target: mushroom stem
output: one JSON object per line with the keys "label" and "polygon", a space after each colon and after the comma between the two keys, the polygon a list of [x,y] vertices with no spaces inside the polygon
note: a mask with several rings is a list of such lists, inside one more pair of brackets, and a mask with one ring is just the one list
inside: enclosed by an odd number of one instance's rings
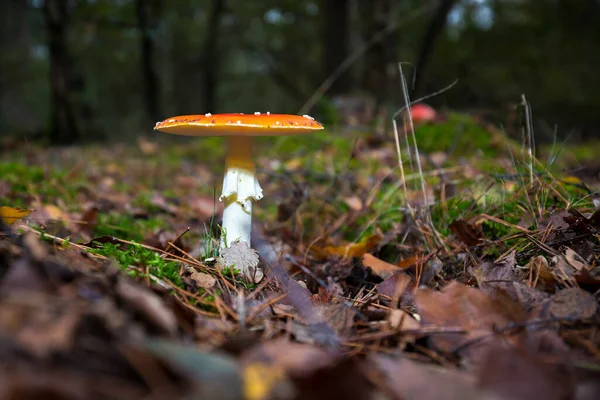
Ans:
{"label": "mushroom stem", "polygon": [[219,200],[224,201],[223,224],[222,222],[223,233],[221,237],[221,248],[229,247],[233,243],[237,241],[245,242],[250,248],[251,242],[252,202],[263,198],[262,189],[255,175],[255,166],[252,155],[252,146],[253,138],[246,136],[231,136],[227,138],[228,151],[225,166],[225,173],[222,193]]}

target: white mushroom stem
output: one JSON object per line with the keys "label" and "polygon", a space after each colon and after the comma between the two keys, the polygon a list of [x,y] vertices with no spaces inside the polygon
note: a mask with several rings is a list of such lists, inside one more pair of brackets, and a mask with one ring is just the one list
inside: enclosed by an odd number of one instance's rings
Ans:
{"label": "white mushroom stem", "polygon": [[251,242],[252,202],[259,200],[263,197],[262,189],[255,175],[255,166],[252,155],[252,146],[253,138],[249,136],[232,136],[227,138],[228,151],[225,166],[225,173],[222,193],[219,200],[224,202],[221,244],[222,248],[229,247],[233,243],[237,241],[245,242],[250,248]]}

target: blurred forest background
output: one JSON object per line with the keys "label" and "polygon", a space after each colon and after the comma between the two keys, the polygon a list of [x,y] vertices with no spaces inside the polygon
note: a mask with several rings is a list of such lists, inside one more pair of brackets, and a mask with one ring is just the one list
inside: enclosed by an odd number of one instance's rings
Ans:
{"label": "blurred forest background", "polygon": [[155,122],[170,116],[187,113],[268,111],[286,113],[309,113],[327,124],[346,123],[369,124],[378,117],[385,122],[404,103],[397,62],[410,63],[403,66],[412,99],[443,89],[458,78],[458,84],[427,102],[433,106],[476,113],[505,128],[509,133],[523,93],[531,104],[538,141],[552,140],[554,136],[587,139],[597,136],[600,123],[600,0],[2,0],[0,19],[0,134],[30,140],[42,139],[54,144],[68,144],[87,140],[134,137],[150,133]]}

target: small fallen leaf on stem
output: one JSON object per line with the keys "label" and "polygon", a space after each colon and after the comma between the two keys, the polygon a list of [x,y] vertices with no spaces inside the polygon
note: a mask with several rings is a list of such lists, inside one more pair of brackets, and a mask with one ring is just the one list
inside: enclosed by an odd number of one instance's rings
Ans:
{"label": "small fallen leaf on stem", "polygon": [[4,224],[9,225],[13,224],[19,220],[29,215],[33,210],[30,210],[17,207],[0,206],[0,217],[4,223]]}

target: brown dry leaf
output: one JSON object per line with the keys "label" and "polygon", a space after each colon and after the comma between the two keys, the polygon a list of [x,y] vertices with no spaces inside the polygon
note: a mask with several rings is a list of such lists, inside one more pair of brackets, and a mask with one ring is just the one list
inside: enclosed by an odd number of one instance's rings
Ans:
{"label": "brown dry leaf", "polygon": [[28,317],[28,324],[22,328],[18,334],[19,341],[31,352],[37,356],[44,357],[57,351],[66,351],[71,345],[76,333],[76,329],[80,322],[81,316],[77,309],[68,306],[63,308],[63,313],[59,315],[55,315],[57,310],[51,310],[54,312],[38,312]]}
{"label": "brown dry leaf", "polygon": [[414,317],[407,312],[401,309],[391,309],[387,319],[389,325],[391,329],[400,330],[398,331],[406,330],[410,330],[417,329],[422,325]]}
{"label": "brown dry leaf", "polygon": [[572,379],[572,375],[563,370],[557,365],[552,365],[545,362],[538,356],[516,348],[507,348],[503,346],[493,346],[487,353],[481,367],[478,372],[478,387],[488,393],[496,395],[499,399],[524,400],[539,399],[552,400],[576,399]]}
{"label": "brown dry leaf", "polygon": [[350,331],[351,327],[352,327],[355,315],[355,311],[350,307],[348,305],[339,303],[340,304],[322,304],[315,307],[315,311],[321,321],[327,322],[328,324],[338,336],[343,336]]}
{"label": "brown dry leaf", "polygon": [[414,289],[415,285],[409,275],[402,271],[399,271],[394,274],[376,286],[378,293],[390,297],[396,304],[403,295],[408,290],[412,291]]}
{"label": "brown dry leaf", "polygon": [[167,199],[159,193],[154,193],[151,198],[150,201],[151,204],[168,213],[176,216],[179,212],[179,207],[173,204],[169,203]]}
{"label": "brown dry leaf", "polygon": [[130,307],[135,310],[144,318],[150,322],[161,331],[170,335],[174,335],[177,330],[177,320],[174,314],[165,304],[159,296],[144,287],[134,284],[123,278],[118,280],[115,289],[117,295]]}
{"label": "brown dry leaf", "polygon": [[51,221],[70,221],[70,216],[65,212],[64,212],[58,207],[49,203],[48,205],[44,205],[36,206],[34,211],[30,215],[31,220],[37,223],[41,224],[45,224]]}
{"label": "brown dry leaf", "polygon": [[212,276],[208,274],[201,272],[192,272],[190,276],[190,277],[198,287],[206,289],[211,288],[216,284],[216,279]]}
{"label": "brown dry leaf", "polygon": [[[530,310],[545,300],[548,296],[545,292],[531,287],[524,283],[527,279],[525,270],[516,268],[515,252],[512,252],[501,261],[497,263],[486,261],[473,268],[472,272],[478,282],[480,289],[486,293],[493,295],[497,289],[502,289],[513,299],[521,304],[526,310]],[[533,275],[537,274],[537,267],[534,266]],[[542,261],[539,260],[534,262],[541,262],[546,259],[540,256]]]}
{"label": "brown dry leaf", "polygon": [[578,284],[584,286],[588,286],[596,290],[600,289],[600,277],[592,276],[589,271],[583,270],[575,273],[574,277]]}
{"label": "brown dry leaf", "polygon": [[532,270],[534,274],[538,276],[544,283],[548,284],[552,284],[556,281],[553,273],[549,266],[549,263],[545,256],[537,255],[539,256],[532,257],[527,265],[527,269]]}
{"label": "brown dry leaf", "polygon": [[344,198],[344,201],[349,208],[354,211],[360,211],[362,210],[364,206],[362,201],[359,196],[354,195],[349,197]]}
{"label": "brown dry leaf", "polygon": [[464,243],[468,246],[475,246],[480,244],[484,238],[484,234],[482,229],[480,225],[469,222],[462,219],[457,219],[449,225],[450,230]]}
{"label": "brown dry leaf", "polygon": [[472,272],[478,282],[478,286],[487,291],[491,288],[508,286],[507,284],[521,280],[516,269],[516,263],[515,252],[513,251],[506,257],[497,263],[485,261],[473,268]]}
{"label": "brown dry leaf", "polygon": [[[497,292],[493,297],[480,290],[453,281],[440,291],[435,291],[429,288],[417,289],[414,295],[415,301],[423,326],[431,326],[461,328],[467,332],[463,335],[451,334],[436,335],[430,338],[433,345],[440,350],[450,353],[459,349],[464,344],[469,342],[473,344],[464,349],[464,354],[473,358],[479,356],[482,347],[478,340],[488,336],[493,339],[497,330],[516,322],[524,322],[528,316],[521,306],[501,291]],[[511,342],[517,341],[520,336],[503,336],[504,340]]]}
{"label": "brown dry leaf", "polygon": [[558,319],[577,320],[581,320],[590,318],[594,316],[598,308],[598,302],[593,295],[579,288],[568,288],[559,291],[551,297],[545,308],[544,313],[550,317]]}
{"label": "brown dry leaf", "polygon": [[245,385],[245,394],[254,396],[253,399],[281,399],[286,398],[322,400],[336,398],[349,398],[363,399],[372,398],[372,387],[365,375],[363,363],[355,359],[341,359],[333,354],[314,346],[293,343],[283,340],[270,340],[250,349],[242,354],[241,364],[244,369]]}
{"label": "brown dry leaf", "polygon": [[2,219],[3,223],[7,225],[12,225],[17,221],[29,215],[33,210],[29,210],[17,207],[0,206],[0,219]]}
{"label": "brown dry leaf", "polygon": [[67,222],[67,227],[74,233],[81,233],[86,235],[85,239],[90,239],[89,235],[93,230],[97,222],[98,214],[98,206],[94,203],[90,202],[83,207],[84,209],[80,216],[74,219],[76,220]]}
{"label": "brown dry leaf", "polygon": [[568,247],[565,250],[565,258],[568,263],[577,271],[587,270],[589,268],[588,267],[584,261],[581,256],[572,249]]}
{"label": "brown dry leaf", "polygon": [[241,361],[242,366],[247,366],[256,363],[262,363],[265,365],[277,366],[287,374],[291,374],[300,376],[309,373],[314,370],[334,363],[335,359],[332,355],[324,350],[313,346],[295,343],[290,342],[282,339],[267,341],[250,349],[242,354]]}
{"label": "brown dry leaf", "polygon": [[477,388],[475,379],[466,373],[446,368],[435,367],[415,362],[405,358],[393,358],[386,356],[373,355],[368,359],[381,374],[386,386],[392,391],[394,398],[406,400],[419,399],[462,400],[501,400],[484,394]]}
{"label": "brown dry leaf", "polygon": [[416,254],[399,261],[398,261],[396,265],[401,268],[403,269],[407,269],[413,266],[414,266],[420,261],[421,257],[419,254]]}
{"label": "brown dry leaf", "polygon": [[210,217],[214,214],[218,214],[222,213],[223,209],[223,203],[218,201],[215,202],[214,198],[210,196],[195,196],[190,198],[186,201],[186,205],[191,209],[197,219],[202,220],[208,219]]}
{"label": "brown dry leaf", "polygon": [[376,257],[369,253],[366,253],[362,258],[362,262],[364,266],[370,268],[378,275],[382,278],[385,279],[389,277],[399,270],[399,267],[393,264],[384,261]]}

